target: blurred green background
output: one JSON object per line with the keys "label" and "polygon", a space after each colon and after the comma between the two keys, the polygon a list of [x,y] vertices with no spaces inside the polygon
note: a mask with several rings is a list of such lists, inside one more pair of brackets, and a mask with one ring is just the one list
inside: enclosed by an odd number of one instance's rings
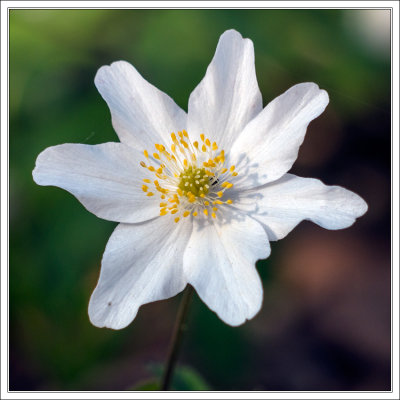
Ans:
{"label": "blurred green background", "polygon": [[99,66],[118,60],[130,61],[148,81],[167,93],[186,111],[189,94],[202,78],[213,55],[220,35],[227,29],[234,28],[254,41],[257,76],[265,104],[297,82],[312,81],[328,91],[331,101],[325,113],[312,123],[292,172],[299,175],[319,178],[328,184],[339,184],[360,194],[369,204],[369,212],[348,230],[328,231],[305,221],[284,240],[272,243],[272,257],[257,264],[264,286],[264,306],[256,317],[237,329],[225,325],[195,296],[179,363],[193,370],[184,370],[174,385],[175,389],[248,390],[390,390],[390,202],[391,146],[390,13],[384,10],[21,10],[9,11],[10,97],[9,169],[10,187],[9,330],[10,390],[126,390],[155,375],[165,357],[180,297],[143,306],[134,322],[122,331],[99,329],[90,324],[87,314],[87,304],[99,274],[101,256],[109,236],[116,224],[98,219],[69,194],[57,188],[35,186],[31,174],[37,155],[46,147],[67,142],[93,144],[118,140],[112,128],[108,108],[95,88],[93,80]]}

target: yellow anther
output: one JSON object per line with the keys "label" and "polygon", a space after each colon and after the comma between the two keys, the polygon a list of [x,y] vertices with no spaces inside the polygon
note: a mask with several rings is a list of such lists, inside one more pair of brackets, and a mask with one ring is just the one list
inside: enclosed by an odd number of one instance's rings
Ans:
{"label": "yellow anther", "polygon": [[[154,173],[157,180],[143,179],[142,189],[148,197],[160,192],[161,202],[159,203],[161,215],[180,213],[174,220],[176,222],[191,215],[196,216],[201,212],[190,210],[190,204],[194,206],[203,205],[202,210],[205,216],[217,217],[218,205],[233,204],[233,200],[222,201],[217,198],[222,198],[225,190],[231,188],[233,184],[222,179],[222,175],[229,171],[232,176],[237,176],[234,165],[225,167],[225,153],[223,149],[217,155],[218,147],[217,142],[212,142],[202,133],[199,141],[191,142],[186,130],[171,133],[172,142],[167,150],[162,144],[155,144],[156,152],[149,154],[147,150],[143,150],[143,154],[147,158],[151,157],[161,164],[153,166],[141,161],[140,165]],[[208,155],[207,159],[199,161],[198,150]],[[188,209],[181,210],[179,205],[183,198]],[[149,184],[153,184],[157,191],[149,192]],[[164,188],[164,183],[169,189]],[[217,193],[218,187],[222,188]]]}
{"label": "yellow anther", "polygon": [[234,177],[238,175],[238,173],[237,172],[233,172],[232,175],[233,177],[234,175]]}

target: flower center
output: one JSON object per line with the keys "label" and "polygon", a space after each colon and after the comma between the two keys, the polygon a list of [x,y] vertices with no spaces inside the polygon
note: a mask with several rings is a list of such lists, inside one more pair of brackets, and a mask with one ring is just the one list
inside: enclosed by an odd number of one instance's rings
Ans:
{"label": "flower center", "polygon": [[[155,144],[156,151],[151,155],[146,149],[143,154],[152,165],[141,160],[140,164],[157,178],[152,177],[143,179],[142,191],[149,197],[154,196],[157,191],[161,197],[160,208],[160,215],[177,214],[173,220],[178,223],[181,217],[185,218],[191,215],[195,217],[202,213],[207,218],[210,214],[213,219],[217,217],[218,206],[230,205],[234,202],[230,199],[225,199],[225,191],[233,187],[233,183],[227,181],[230,176],[234,177],[238,175],[233,165],[228,168],[225,165],[225,150],[218,151],[218,146],[216,142],[211,142],[204,134],[200,135],[201,142],[195,141],[191,143],[187,132],[184,130],[176,135],[171,133],[172,144],[169,152],[162,144]],[[149,184],[155,187],[152,192]]]}
{"label": "flower center", "polygon": [[179,174],[180,180],[178,187],[183,191],[190,191],[193,195],[197,197],[202,194],[207,195],[210,189],[210,179],[206,172],[205,168],[197,168],[191,165]]}

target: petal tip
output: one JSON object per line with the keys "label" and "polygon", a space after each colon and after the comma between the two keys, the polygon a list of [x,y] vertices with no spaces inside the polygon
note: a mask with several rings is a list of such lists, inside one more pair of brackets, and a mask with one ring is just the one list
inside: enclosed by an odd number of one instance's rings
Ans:
{"label": "petal tip", "polygon": [[95,296],[94,298],[95,292],[93,292],[92,296],[89,302],[88,309],[88,314],[90,322],[96,327],[101,328],[106,328],[114,330],[120,330],[128,326],[135,318],[138,310],[135,312],[130,314],[128,318],[118,315],[118,308],[112,308],[112,302],[101,302],[96,303]]}
{"label": "petal tip", "polygon": [[45,167],[48,156],[51,156],[51,151],[58,146],[52,146],[45,149],[38,155],[36,159],[34,168],[32,171],[32,175],[33,181],[38,185],[43,186],[47,186],[50,184],[44,179],[43,172],[45,172],[46,167]]}
{"label": "petal tip", "polygon": [[357,218],[362,216],[367,212],[369,207],[368,206],[367,202],[364,199],[357,195],[359,199],[358,212]]}
{"label": "petal tip", "polygon": [[234,37],[238,38],[243,39],[242,35],[236,30],[232,28],[227,30],[222,33],[220,38],[230,37],[234,38]]}
{"label": "petal tip", "polygon": [[113,61],[110,65],[104,65],[99,68],[96,73],[94,80],[96,87],[105,83],[106,83],[108,74],[112,73],[112,71],[117,69],[124,68],[129,68],[134,69],[134,67],[128,62],[123,60]]}
{"label": "petal tip", "polygon": [[234,29],[230,29],[223,32],[220,37],[219,42],[226,41],[237,42],[238,44],[242,42],[246,44],[248,44],[253,47],[253,42],[251,39],[243,37],[241,33]]}

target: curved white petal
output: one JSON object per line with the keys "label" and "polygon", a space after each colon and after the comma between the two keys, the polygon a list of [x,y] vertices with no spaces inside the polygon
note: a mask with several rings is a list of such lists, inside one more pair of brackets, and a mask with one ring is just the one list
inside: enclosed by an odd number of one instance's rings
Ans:
{"label": "curved white petal", "polygon": [[95,78],[95,85],[110,108],[113,126],[121,141],[141,151],[145,149],[151,151],[156,143],[167,144],[170,140],[170,133],[186,129],[186,113],[167,95],[146,81],[131,64],[124,61],[113,62],[110,66],[104,66],[99,69]]}
{"label": "curved white petal", "polygon": [[141,188],[143,183],[142,179],[148,177],[148,171],[139,166],[139,160],[144,157],[135,150],[121,143],[105,143],[97,145],[73,144],[65,144],[47,148],[38,156],[33,174],[34,181],[39,185],[48,186],[57,186],[70,192],[84,205],[86,209],[103,219],[121,222],[139,222],[147,220],[159,215],[158,200],[154,197],[147,197]]}
{"label": "curved white petal", "polygon": [[241,189],[258,186],[276,180],[289,170],[297,157],[299,148],[303,141],[308,124],[323,112],[329,101],[327,92],[320,89],[315,83],[303,83],[294,86],[268,104],[261,113],[246,126],[233,146],[230,157],[243,172],[238,176],[245,176],[240,182]]}
{"label": "curved white petal", "polygon": [[216,52],[203,79],[190,95],[188,109],[188,131],[192,138],[196,138],[202,133],[211,139],[216,141],[221,148],[228,150],[235,139],[248,122],[254,118],[262,109],[262,98],[259,90],[255,72],[253,42],[248,39],[243,39],[241,35],[234,30],[228,30],[220,37]]}
{"label": "curved white petal", "polygon": [[[225,322],[233,326],[237,326],[254,317],[261,307],[263,290],[261,282],[255,266],[256,260],[268,257],[270,253],[270,249],[267,236],[261,225],[256,221],[242,214],[238,220],[236,216],[231,215],[228,220],[207,224],[195,223],[189,243],[184,254],[184,271],[187,281],[193,285],[201,299]],[[230,215],[224,210],[224,217]]]}
{"label": "curved white petal", "polygon": [[106,327],[114,329],[122,329],[132,322],[136,315],[140,306],[147,303],[172,297],[184,289],[187,283],[184,278],[182,263],[184,250],[187,244],[192,227],[190,221],[185,221],[176,225],[169,217],[164,216],[141,224],[119,224],[108,241],[103,257],[101,271],[98,283],[90,299],[88,312],[91,322],[98,327]]}
{"label": "curved white petal", "polygon": [[357,217],[362,216],[368,209],[366,202],[357,194],[338,186],[328,186],[316,179],[299,177],[286,173],[281,179],[253,190],[244,191],[241,195],[242,199],[237,201],[236,206],[245,211],[264,225],[270,240],[278,240],[284,237],[299,223],[303,220],[309,220],[324,228],[333,230],[346,228],[352,225]]}

